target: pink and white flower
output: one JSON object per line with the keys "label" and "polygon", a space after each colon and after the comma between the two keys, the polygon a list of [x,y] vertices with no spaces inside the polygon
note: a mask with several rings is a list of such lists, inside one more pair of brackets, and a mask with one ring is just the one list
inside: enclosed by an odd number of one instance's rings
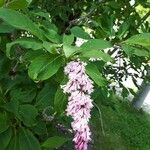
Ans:
{"label": "pink and white flower", "polygon": [[68,103],[67,110],[66,108],[67,115],[72,117],[73,119],[73,123],[72,121],[71,125],[75,133],[75,136],[73,140],[75,143],[75,149],[78,150],[87,150],[88,144],[88,143],[91,139],[90,136],[91,134],[90,129],[88,124],[90,117],[91,117],[90,112],[93,106],[91,97],[90,96],[90,95],[93,91],[93,82],[88,76],[85,71],[85,67],[87,64],[78,60],[76,61],[72,61],[69,63],[67,65],[64,70],[64,72],[67,76],[68,75],[69,80],[66,85],[62,85],[61,88],[62,88],[64,93],[68,93],[69,94]]}

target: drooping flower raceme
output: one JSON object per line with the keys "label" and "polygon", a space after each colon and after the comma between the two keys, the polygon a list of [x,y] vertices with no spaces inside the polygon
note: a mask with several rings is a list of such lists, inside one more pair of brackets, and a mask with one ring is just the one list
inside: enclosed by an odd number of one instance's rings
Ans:
{"label": "drooping flower raceme", "polygon": [[64,93],[68,93],[69,94],[68,103],[67,110],[66,108],[67,115],[72,117],[73,119],[73,121],[71,125],[75,133],[74,139],[73,140],[75,143],[75,149],[78,150],[87,150],[88,144],[88,143],[91,139],[90,137],[91,133],[88,124],[90,117],[90,112],[93,106],[91,97],[90,96],[90,95],[93,91],[93,83],[89,78],[87,74],[85,73],[85,69],[86,63],[82,62],[79,60],[75,61],[71,61],[70,63],[68,63],[64,70],[65,74],[68,75],[69,80],[66,85],[62,85],[61,88],[63,89]]}

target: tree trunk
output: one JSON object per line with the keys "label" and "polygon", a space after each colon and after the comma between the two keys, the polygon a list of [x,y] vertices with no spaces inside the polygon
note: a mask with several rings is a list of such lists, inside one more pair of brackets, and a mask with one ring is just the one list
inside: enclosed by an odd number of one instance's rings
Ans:
{"label": "tree trunk", "polygon": [[[141,108],[143,104],[145,99],[150,91],[150,85],[146,85],[144,81],[143,81],[141,85],[141,87],[138,93],[133,100],[133,105],[136,109],[140,109]],[[150,76],[150,69],[148,72],[148,76]]]}

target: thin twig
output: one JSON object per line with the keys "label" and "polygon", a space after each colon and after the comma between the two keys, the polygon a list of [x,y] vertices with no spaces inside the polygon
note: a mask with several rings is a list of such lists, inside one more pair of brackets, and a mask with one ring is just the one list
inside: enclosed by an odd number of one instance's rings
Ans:
{"label": "thin twig", "polygon": [[99,113],[100,118],[99,116],[99,118],[101,123],[102,132],[105,137],[104,125],[103,124],[102,114],[100,109],[96,103],[94,101],[93,103],[97,109]]}
{"label": "thin twig", "polygon": [[79,18],[73,20],[69,22],[69,26],[66,28],[65,33],[74,25],[79,23],[80,22],[84,20],[94,13],[95,12],[95,8],[92,8],[89,13],[85,14],[87,15],[82,16]]}
{"label": "thin twig", "polygon": [[141,19],[142,20],[138,22],[140,23],[138,23],[136,28],[138,28],[150,15],[150,10],[149,12],[145,14],[145,16]]}

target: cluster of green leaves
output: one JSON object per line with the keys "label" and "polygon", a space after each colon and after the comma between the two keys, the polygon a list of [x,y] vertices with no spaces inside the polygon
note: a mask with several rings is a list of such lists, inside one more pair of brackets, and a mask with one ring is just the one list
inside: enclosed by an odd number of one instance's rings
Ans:
{"label": "cluster of green leaves", "polygon": [[[67,62],[74,60],[79,58],[87,63],[86,72],[95,83],[95,89],[100,88],[102,92],[104,88],[107,95],[109,90],[106,88],[110,82],[106,80],[107,75],[112,73],[107,70],[108,64],[113,64],[116,60],[111,57],[111,52],[105,53],[104,49],[112,47],[115,44],[123,48],[123,57],[130,58],[132,64],[138,58],[140,62],[148,63],[150,56],[150,35],[148,26],[143,27],[140,35],[140,30],[136,29],[137,21],[141,19],[128,2],[119,0],[118,3],[113,1],[108,2],[82,1],[57,1],[47,0],[41,1],[21,0],[14,0],[6,2],[2,0],[0,3],[0,87],[0,136],[2,150],[31,150],[36,149],[41,150],[53,149],[61,147],[66,142],[72,150],[70,140],[71,134],[68,132],[70,121],[64,114],[67,102],[67,98],[60,88],[61,85],[66,83],[66,77],[64,76],[63,69]],[[78,48],[75,43],[78,38],[87,41]],[[118,25],[119,29],[116,33],[113,28],[114,22],[118,19]],[[58,129],[57,125],[62,123],[67,128],[64,136],[63,128]],[[99,58],[100,62],[89,62],[89,58]],[[136,5],[140,3],[147,7],[147,3],[139,0]],[[129,13],[133,14],[127,20]],[[50,110],[49,114],[46,110]],[[142,66],[140,64],[138,68]],[[135,15],[137,19],[135,20]],[[126,95],[126,90],[124,90]]]}
{"label": "cluster of green leaves", "polygon": [[[1,149],[3,150],[7,149],[16,150],[39,149],[38,150],[42,149],[46,150],[49,149],[53,149],[59,147],[67,141],[71,139],[67,137],[71,135],[64,136],[59,130],[55,129],[55,127],[60,119],[57,115],[54,120],[49,124],[48,120],[44,117],[43,110],[49,106],[54,106],[54,99],[56,91],[57,86],[57,82],[50,80],[47,84],[42,83],[37,84],[28,78],[26,70],[23,74],[21,71],[18,75],[14,74],[10,74],[12,69],[13,63],[10,61],[0,53],[1,58],[0,65],[1,82],[0,87],[1,91],[0,92],[0,111],[1,109],[0,118],[1,122],[0,123],[0,129]],[[45,115],[52,116],[54,112],[53,108],[50,113],[45,112]],[[5,62],[9,65],[7,71],[4,66]],[[57,144],[55,141],[57,138]]]}
{"label": "cluster of green leaves", "polygon": [[[57,125],[57,119],[61,120],[57,117],[64,112],[66,103],[66,97],[59,88],[60,84],[62,84],[63,76],[63,68],[66,62],[77,56],[85,60],[89,59],[92,55],[102,59],[106,62],[112,60],[110,56],[102,51],[98,51],[99,48],[103,49],[112,46],[109,42],[103,40],[91,39],[80,48],[73,45],[74,39],[80,35],[80,30],[87,35],[88,35],[84,30],[78,27],[72,29],[72,34],[60,36],[57,32],[57,28],[50,22],[48,23],[56,29],[46,28],[49,32],[47,33],[24,14],[8,8],[0,8],[0,18],[3,20],[1,29],[3,34],[8,33],[13,35],[14,32],[19,32],[21,36],[11,42],[6,43],[6,48],[1,51],[1,101],[1,111],[2,109],[1,118],[1,131],[2,149],[12,149],[16,150],[29,149],[51,149],[60,147],[65,142],[69,140],[55,131],[51,135],[51,130],[55,129],[52,127],[43,120],[42,112],[49,106],[53,108],[52,112],[48,115],[52,116],[57,113],[59,115],[55,117],[55,121],[51,123]],[[100,74],[100,73],[96,66],[93,67],[89,65],[87,69],[88,73],[95,81],[99,86],[106,85],[106,83],[101,81],[105,80]],[[24,30],[28,31],[28,35],[32,34],[35,37],[26,37]],[[7,62],[8,68],[5,68],[5,63]],[[89,52],[85,50],[89,48]],[[2,135],[6,135],[5,139]],[[5,36],[1,37],[5,39]]]}

